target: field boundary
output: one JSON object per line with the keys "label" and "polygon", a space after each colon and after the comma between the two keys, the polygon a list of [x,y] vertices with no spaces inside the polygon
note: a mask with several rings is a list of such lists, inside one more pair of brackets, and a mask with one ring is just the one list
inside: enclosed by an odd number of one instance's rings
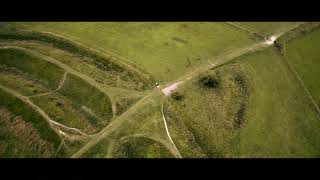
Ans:
{"label": "field boundary", "polygon": [[246,27],[244,26],[234,22],[226,22],[226,24],[227,24],[241,30],[254,35],[257,37],[264,39],[266,39],[266,35],[264,34],[251,29],[252,28]]}
{"label": "field boundary", "polygon": [[318,115],[319,120],[320,118],[320,109],[318,105],[310,92],[302,79],[300,75],[296,70],[293,65],[289,62],[287,55],[286,56],[285,51],[284,49],[283,57],[284,58],[282,58],[290,71],[294,76],[300,86],[302,87],[306,94],[308,96],[311,103],[314,107]]}

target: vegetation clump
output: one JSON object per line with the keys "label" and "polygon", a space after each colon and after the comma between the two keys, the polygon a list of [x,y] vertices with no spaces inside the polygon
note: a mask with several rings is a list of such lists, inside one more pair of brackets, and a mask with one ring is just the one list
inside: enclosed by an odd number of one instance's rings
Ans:
{"label": "vegetation clump", "polygon": [[245,118],[246,107],[244,103],[243,102],[240,106],[239,110],[238,110],[234,119],[234,126],[233,124],[234,129],[238,129],[241,128],[241,127],[243,124],[245,120],[244,116]]}
{"label": "vegetation clump", "polygon": [[206,75],[208,76],[205,76],[201,78],[200,79],[199,81],[204,87],[212,89],[218,89],[220,87],[220,83],[218,79],[215,77],[211,75]]}
{"label": "vegetation clump", "polygon": [[241,94],[243,95],[247,95],[248,93],[246,82],[244,77],[242,76],[244,75],[237,74],[234,79],[235,83],[239,86]]}
{"label": "vegetation clump", "polygon": [[175,100],[180,101],[184,99],[184,96],[180,93],[176,91],[172,93],[171,97]]}

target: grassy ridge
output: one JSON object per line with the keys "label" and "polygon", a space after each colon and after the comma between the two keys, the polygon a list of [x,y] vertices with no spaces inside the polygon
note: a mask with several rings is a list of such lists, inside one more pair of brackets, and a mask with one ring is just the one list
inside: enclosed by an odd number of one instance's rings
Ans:
{"label": "grassy ridge", "polygon": [[13,97],[12,95],[0,90],[0,105],[4,106],[5,107],[11,112],[14,114],[21,116],[26,122],[30,122],[41,138],[46,141],[53,144],[54,148],[57,149],[59,145],[61,140],[57,133],[50,127],[50,126],[46,120],[31,108],[20,100],[20,99]]}
{"label": "grassy ridge", "polygon": [[91,124],[97,128],[103,127],[104,125],[108,124],[113,116],[113,114],[109,97],[92,86],[85,82],[81,79],[71,74],[68,75],[64,85],[59,91],[59,93],[69,99],[74,106],[78,109],[82,111]]}
{"label": "grassy ridge", "polygon": [[44,111],[48,114],[50,118],[57,122],[67,126],[70,127],[76,128],[86,133],[90,134],[96,132],[96,127],[90,123],[90,122],[86,117],[79,107],[75,105],[69,100],[65,97],[58,93],[54,93],[49,95],[36,97],[31,98],[32,101]]}
{"label": "grassy ridge", "polygon": [[0,34],[0,40],[21,40],[38,41],[47,43],[53,46],[67,51],[74,54],[79,55],[89,62],[94,64],[98,68],[113,74],[115,75],[119,75],[119,77],[126,81],[134,81],[138,83],[142,82],[144,83],[142,87],[134,87],[140,90],[147,88],[151,80],[150,77],[147,79],[139,75],[128,68],[125,68],[116,63],[109,57],[104,56],[97,53],[87,48],[74,43],[66,39],[56,36],[51,35],[46,33],[35,32],[29,31],[20,31],[12,32],[2,31]]}
{"label": "grassy ridge", "polygon": [[42,84],[41,81],[36,80],[31,77],[26,73],[20,72],[13,68],[10,68],[10,69],[0,65],[0,84],[1,84],[14,90],[25,96],[32,95],[39,93],[42,93],[50,91],[50,89]]}
{"label": "grassy ridge", "polygon": [[57,66],[42,60],[36,57],[32,56],[28,54],[23,51],[16,49],[0,49],[0,62],[2,66],[4,65],[11,68],[15,68],[22,72],[26,73],[35,79],[42,81],[42,83],[52,89],[56,89],[58,86],[60,79],[61,79],[64,72],[62,69]]}

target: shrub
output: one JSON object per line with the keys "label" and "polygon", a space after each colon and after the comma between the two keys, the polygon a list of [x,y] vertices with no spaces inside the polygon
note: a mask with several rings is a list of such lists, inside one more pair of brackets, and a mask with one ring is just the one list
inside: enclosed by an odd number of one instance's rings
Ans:
{"label": "shrub", "polygon": [[200,79],[200,83],[204,86],[208,88],[210,88],[215,89],[220,87],[220,83],[218,79],[213,76],[209,75],[207,76],[205,76]]}
{"label": "shrub", "polygon": [[184,99],[184,96],[182,95],[178,92],[173,92],[171,96],[173,99],[179,101]]}

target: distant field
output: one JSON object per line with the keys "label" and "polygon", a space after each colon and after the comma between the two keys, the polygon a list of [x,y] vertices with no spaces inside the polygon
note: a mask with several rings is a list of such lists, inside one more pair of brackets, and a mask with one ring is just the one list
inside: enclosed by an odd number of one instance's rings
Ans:
{"label": "distant field", "polygon": [[153,74],[159,80],[169,81],[174,79],[183,74],[204,63],[208,63],[207,59],[219,55],[224,52],[229,52],[237,48],[249,45],[255,42],[254,36],[223,23],[171,23],[17,23],[17,28],[27,29],[39,31],[50,31],[65,36],[70,39],[83,43],[89,47],[98,49],[106,52],[110,51],[124,58],[125,60],[141,66],[147,71]]}
{"label": "distant field", "polygon": [[267,35],[275,34],[287,29],[289,27],[296,24],[299,24],[299,22],[239,22],[239,24],[250,29],[264,34]]}
{"label": "distant field", "polygon": [[319,143],[320,134],[319,130],[320,126],[319,118],[308,98],[303,90],[287,67],[279,53],[273,47],[266,50],[241,57],[237,60],[251,79],[251,91],[247,116],[247,125],[240,130],[240,135],[234,145],[237,146],[239,151],[237,156],[244,157],[319,157],[320,141]]}

